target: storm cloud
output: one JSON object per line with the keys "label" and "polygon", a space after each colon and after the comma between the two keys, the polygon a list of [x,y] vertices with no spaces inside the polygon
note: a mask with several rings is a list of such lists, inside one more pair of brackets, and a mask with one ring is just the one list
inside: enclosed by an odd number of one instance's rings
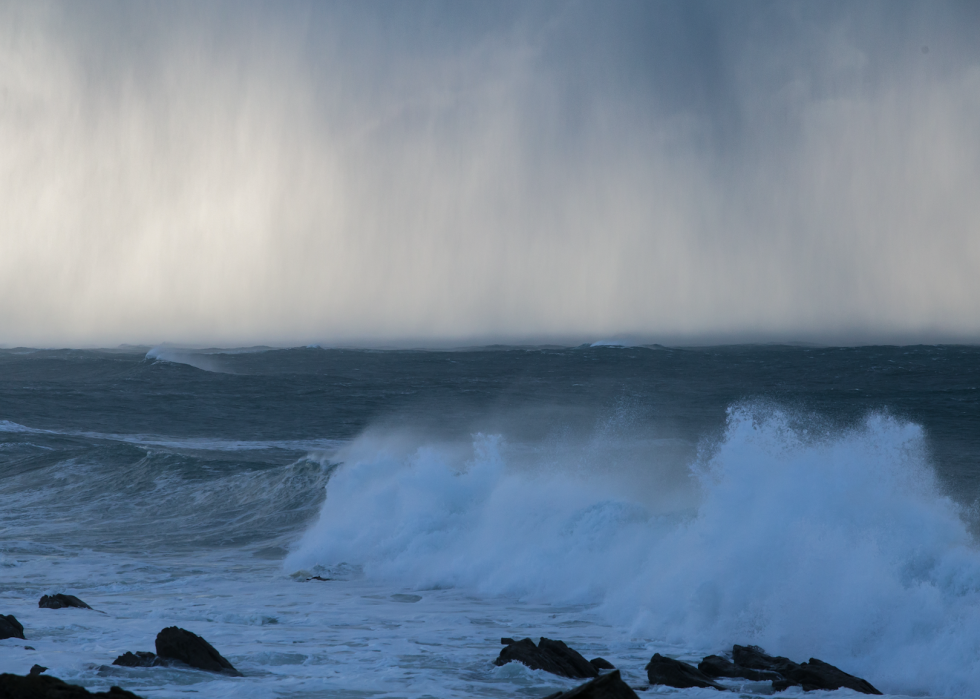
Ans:
{"label": "storm cloud", "polygon": [[656,342],[761,340],[835,342],[976,341],[980,336],[980,12],[976,3],[935,2],[289,3],[111,3],[12,3],[0,5],[0,343],[11,345],[218,344],[419,344],[568,341],[629,337]]}

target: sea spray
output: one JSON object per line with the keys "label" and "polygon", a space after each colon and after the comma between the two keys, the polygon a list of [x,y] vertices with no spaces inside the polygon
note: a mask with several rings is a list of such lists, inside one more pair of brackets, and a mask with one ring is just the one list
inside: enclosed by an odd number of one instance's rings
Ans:
{"label": "sea spray", "polygon": [[818,657],[870,678],[885,691],[977,696],[980,685],[980,555],[955,504],[941,494],[929,465],[921,427],[883,414],[869,414],[858,427],[830,430],[825,423],[768,407],[747,404],[731,407],[724,436],[690,466],[691,488],[700,494],[697,507],[666,512],[611,486],[607,474],[591,475],[581,469],[527,468],[525,453],[496,436],[476,435],[468,452],[443,444],[417,445],[368,433],[341,455],[345,463],[330,480],[321,514],[284,562],[287,569],[344,563],[362,566],[367,577],[426,588],[463,586],[483,593],[558,603],[589,603],[626,634],[714,652],[737,643],[758,643],[773,652],[799,658]]}

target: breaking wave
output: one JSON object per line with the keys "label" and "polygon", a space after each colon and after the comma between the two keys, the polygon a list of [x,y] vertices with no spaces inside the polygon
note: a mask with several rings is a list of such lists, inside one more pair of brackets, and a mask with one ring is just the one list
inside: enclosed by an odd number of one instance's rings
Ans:
{"label": "breaking wave", "polygon": [[[937,487],[919,425],[872,413],[858,427],[838,429],[776,409],[743,405],[730,408],[724,437],[702,449],[681,483],[665,480],[663,498],[648,488],[624,489],[622,477],[603,469],[563,468],[493,435],[476,435],[468,448],[365,434],[339,455],[344,464],[331,477],[319,519],[285,558],[286,570],[344,564],[362,566],[366,576],[425,587],[465,586],[486,594],[568,603],[587,603],[627,634],[714,652],[737,643],[757,643],[772,652],[802,659],[815,656],[866,677],[886,692],[979,696],[980,683],[980,555],[959,507]],[[633,463],[629,476],[659,465]]]}

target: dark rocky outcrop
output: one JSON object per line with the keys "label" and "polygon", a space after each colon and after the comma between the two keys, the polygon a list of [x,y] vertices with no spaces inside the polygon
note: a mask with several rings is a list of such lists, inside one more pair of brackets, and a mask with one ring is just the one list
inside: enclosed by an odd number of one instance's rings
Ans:
{"label": "dark rocky outcrop", "polygon": [[598,670],[613,670],[616,668],[610,662],[601,657],[597,657],[589,661],[592,666]]}
{"label": "dark rocky outcrop", "polygon": [[710,677],[692,665],[681,661],[663,656],[658,653],[651,658],[645,669],[651,684],[655,684],[681,688],[701,687],[705,688],[709,687],[720,690],[726,689],[717,683]]}
{"label": "dark rocky outcrop", "polygon": [[757,646],[744,646],[734,645],[732,658],[734,665],[744,668],[778,673],[781,678],[773,681],[773,688],[780,691],[791,686],[801,686],[805,691],[822,690],[834,690],[845,687],[861,693],[878,695],[882,693],[865,680],[849,674],[834,666],[814,658],[804,663],[797,663],[781,656],[770,656]]}
{"label": "dark rocky outcrop", "polygon": [[49,668],[35,664],[31,668],[29,672],[29,676],[36,676],[41,674]]}
{"label": "dark rocky outcrop", "polygon": [[542,637],[537,647],[529,637],[519,641],[504,639],[501,641],[510,641],[494,662],[498,667],[512,661],[518,661],[532,669],[542,670],[565,677],[574,678],[593,678],[598,676],[598,670],[584,657],[561,641],[553,640]]}
{"label": "dark rocky outcrop", "polygon": [[[819,678],[821,688],[830,690],[845,687],[861,693],[876,695],[883,694],[867,681],[849,674],[834,666],[814,658],[810,658],[808,662],[800,664],[811,676]],[[804,689],[808,688],[804,684]]]}
{"label": "dark rocky outcrop", "polygon": [[167,664],[153,652],[127,652],[119,656],[113,661],[113,665],[128,667],[150,667],[163,665]]}
{"label": "dark rocky outcrop", "polygon": [[55,677],[38,674],[23,676],[11,674],[0,674],[0,699],[81,699],[92,698],[115,699],[141,699],[139,696],[115,686],[111,687],[108,692],[91,692],[80,686],[69,684]]}
{"label": "dark rocky outcrop", "polygon": [[240,672],[204,639],[189,631],[176,627],[168,627],[159,632],[155,640],[156,654],[162,658],[177,660],[189,666],[207,671],[227,674],[235,676],[241,676]]}
{"label": "dark rocky outcrop", "polygon": [[24,633],[23,625],[12,615],[0,615],[0,639],[15,638],[26,640]]}
{"label": "dark rocky outcrop", "polygon": [[637,693],[621,679],[619,670],[611,672],[596,678],[571,690],[551,695],[545,699],[638,699]]}
{"label": "dark rocky outcrop", "polygon": [[57,609],[73,607],[77,608],[92,609],[89,605],[75,596],[60,593],[53,595],[43,595],[39,601],[39,608]]}
{"label": "dark rocky outcrop", "polygon": [[778,673],[770,671],[753,669],[735,664],[723,656],[712,655],[704,658],[697,667],[700,671],[712,678],[739,678],[757,681],[779,680],[783,679]]}

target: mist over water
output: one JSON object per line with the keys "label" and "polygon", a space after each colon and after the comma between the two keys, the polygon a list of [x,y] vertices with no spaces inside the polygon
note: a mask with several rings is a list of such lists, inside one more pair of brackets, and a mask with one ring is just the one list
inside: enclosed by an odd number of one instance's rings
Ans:
{"label": "mist over water", "polygon": [[576,3],[470,5],[427,3],[395,8],[382,4],[141,4],[3,3],[0,11],[0,341],[8,345],[109,345],[121,342],[222,344],[453,342],[468,338],[593,340],[611,336],[843,340],[977,338],[980,250],[974,227],[980,215],[980,55],[973,40],[980,18],[970,3],[622,3],[603,8]]}

